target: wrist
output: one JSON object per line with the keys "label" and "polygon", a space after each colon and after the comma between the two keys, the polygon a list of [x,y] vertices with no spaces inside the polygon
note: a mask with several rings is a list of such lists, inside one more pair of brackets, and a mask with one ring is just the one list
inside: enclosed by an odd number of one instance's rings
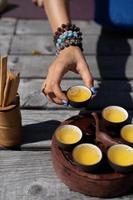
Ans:
{"label": "wrist", "polygon": [[59,55],[66,54],[70,53],[71,54],[75,52],[75,51],[82,52],[80,48],[77,46],[70,46],[66,48],[65,47],[62,51],[61,50]]}

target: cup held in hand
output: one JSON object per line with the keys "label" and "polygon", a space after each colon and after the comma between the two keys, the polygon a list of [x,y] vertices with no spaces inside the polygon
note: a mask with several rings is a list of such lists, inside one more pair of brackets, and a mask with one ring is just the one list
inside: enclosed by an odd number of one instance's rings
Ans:
{"label": "cup held in hand", "polygon": [[92,96],[92,91],[88,88],[86,86],[78,85],[77,86],[73,86],[68,89],[66,94],[68,98],[69,104],[74,107],[77,108],[79,108],[86,107]]}

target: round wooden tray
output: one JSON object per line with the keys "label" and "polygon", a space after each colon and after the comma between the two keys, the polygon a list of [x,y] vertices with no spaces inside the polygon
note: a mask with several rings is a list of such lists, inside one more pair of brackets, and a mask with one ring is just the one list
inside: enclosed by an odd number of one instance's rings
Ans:
{"label": "round wooden tray", "polygon": [[[75,191],[91,196],[99,197],[108,198],[116,197],[124,195],[130,192],[133,188],[133,173],[127,174],[122,174],[114,172],[105,161],[104,165],[99,172],[95,173],[89,173],[82,171],[77,167],[72,158],[71,153],[71,152],[64,151],[59,148],[56,141],[55,136],[53,136],[52,141],[52,155],[53,165],[58,176],[69,188]],[[98,131],[96,120],[94,116],[90,114],[85,114],[87,115],[81,115],[75,116],[63,122],[62,124],[72,124],[77,126],[82,130],[85,137],[85,141],[88,142],[94,142],[95,140],[97,129]],[[112,143],[112,139],[110,143],[108,136],[106,140],[105,134],[102,140],[104,140],[105,145],[104,145],[99,141],[101,141],[99,138],[97,145],[101,148],[104,154],[105,149],[111,145]],[[119,143],[116,139],[114,142]]]}

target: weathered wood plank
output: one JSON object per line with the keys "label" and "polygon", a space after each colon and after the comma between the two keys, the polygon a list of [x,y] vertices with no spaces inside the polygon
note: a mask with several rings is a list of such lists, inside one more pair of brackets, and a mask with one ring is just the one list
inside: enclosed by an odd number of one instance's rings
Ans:
{"label": "weathered wood plank", "polygon": [[[46,34],[51,33],[51,29],[49,24],[47,20],[18,20],[16,31],[16,34]],[[101,27],[95,23],[91,21],[91,22],[79,20],[73,20],[73,24],[74,23],[78,26],[80,27],[81,31],[85,34],[99,34],[101,30]]]}
{"label": "weathered wood plank", "polygon": [[51,139],[53,134],[55,130],[62,121],[69,118],[74,115],[76,115],[80,112],[78,111],[70,111],[66,109],[67,110],[62,111],[56,110],[49,111],[29,110],[21,110],[22,114],[23,134],[23,142],[21,146],[21,149],[24,150],[37,150],[50,148],[51,144]]}
{"label": "weathered wood plank", "polygon": [[0,35],[10,35],[14,33],[15,29],[16,21],[18,20],[11,18],[1,18],[0,23]]}
{"label": "weathered wood plank", "polygon": [[32,54],[33,51],[38,51],[43,54],[55,54],[55,50],[53,42],[52,35],[50,36],[29,35],[16,35],[15,37],[14,35],[13,41],[11,46],[11,50],[10,54]]}
{"label": "weathered wood plank", "polygon": [[[88,109],[99,109],[104,107],[104,106],[116,104],[116,105],[120,105],[129,108],[127,109],[132,109],[133,107],[133,81],[122,81],[118,80],[110,81],[106,80],[108,81],[103,81],[101,84],[101,81],[95,81],[95,85],[98,89],[98,91],[97,95],[88,105]],[[49,109],[47,108],[56,109],[61,109],[62,107],[63,106],[58,106],[52,103],[48,102],[46,97],[41,93],[41,87],[43,80],[35,79],[34,80],[22,79],[20,85],[20,93],[19,91],[21,98],[21,107],[24,108],[28,108],[32,107],[36,108],[40,108]],[[83,84],[84,83],[80,80],[63,80],[62,83],[62,88],[63,90],[67,90],[70,86]]]}
{"label": "weathered wood plank", "polygon": [[46,20],[22,20],[24,19],[20,20],[22,19],[18,20],[17,26],[16,29],[16,34],[32,34],[30,35],[35,34],[46,34],[51,33],[51,29],[48,21]]}
{"label": "weathered wood plank", "polygon": [[[49,111],[35,110],[23,110],[21,111],[22,115],[23,135],[23,140],[21,146],[20,144],[20,149],[25,151],[26,150],[30,151],[35,150],[33,151],[46,150],[51,149],[51,139],[56,128],[59,126],[60,122],[61,122],[69,118],[78,114],[79,112],[79,110],[69,110],[65,109],[67,110],[53,110]],[[133,124],[133,111],[128,111],[129,115],[129,119]]]}
{"label": "weathered wood plank", "polygon": [[[133,56],[128,56],[130,57],[124,56],[86,56],[87,61],[90,66],[90,69],[92,73],[94,78],[97,79],[103,78],[104,79],[133,79],[133,72],[132,68],[133,62]],[[16,56],[18,55],[14,56],[9,56],[9,58],[8,63],[9,67],[13,68],[19,71],[21,75],[22,78],[42,78],[46,77],[48,69],[48,66],[52,63],[55,58],[55,56],[30,56],[32,55],[27,56],[21,55]],[[65,78],[80,78],[77,74],[70,72],[65,75]]]}
{"label": "weathered wood plank", "polygon": [[[22,110],[21,113],[22,111],[23,130],[23,142],[21,145],[21,149],[24,150],[41,150],[50,149],[51,147],[51,139],[53,134],[55,130],[61,122],[79,113],[79,110],[76,111],[72,110],[68,111],[67,109],[62,111],[60,110],[45,111],[33,110]],[[129,111],[130,120],[133,122],[133,112]]]}
{"label": "weathered wood plank", "polygon": [[[3,152],[5,151],[0,151],[0,169],[1,173],[0,180],[0,199],[3,200],[40,200],[69,200],[67,199],[76,200],[101,200],[98,198],[93,198],[76,192],[70,191],[68,187],[63,184],[57,177],[53,168],[51,158],[51,154],[49,151],[39,152],[31,152],[25,151],[21,152],[9,151]],[[119,198],[115,198],[112,200],[118,200],[122,199],[125,200],[129,200],[133,198],[132,194]]]}
{"label": "weathered wood plank", "polygon": [[[133,52],[133,39],[130,38],[128,39],[124,37],[120,36],[117,35],[116,38],[113,34],[113,36],[109,35],[101,36],[101,37],[94,35],[85,35],[84,38],[83,42],[84,50],[85,54],[89,54],[108,55],[131,55]],[[31,54],[33,50],[35,50],[40,51],[42,55],[43,54],[51,55],[55,54],[55,48],[53,43],[52,34],[51,36],[47,35],[41,36],[43,35],[17,35],[15,36],[14,36],[12,44],[10,53],[13,54],[19,55],[20,54]]]}
{"label": "weathered wood plank", "polygon": [[9,51],[11,39],[11,35],[0,35],[0,54],[3,55],[7,55]]}

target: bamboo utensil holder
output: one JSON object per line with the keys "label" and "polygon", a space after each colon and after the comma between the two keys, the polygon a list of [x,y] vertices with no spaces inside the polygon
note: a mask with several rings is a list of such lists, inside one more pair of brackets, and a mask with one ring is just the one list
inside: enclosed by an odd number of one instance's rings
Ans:
{"label": "bamboo utensil holder", "polygon": [[19,96],[17,93],[18,88],[19,84],[20,76],[19,78],[19,73],[15,73],[9,70],[7,70],[7,57],[1,57],[0,55],[0,145],[6,147],[12,147],[17,145],[21,143],[22,137],[22,127],[21,122],[20,103]]}
{"label": "bamboo utensil holder", "polygon": [[4,146],[5,147],[12,147],[17,145],[21,143],[22,139],[22,130],[21,119],[21,115],[19,103],[19,96],[16,97],[16,102],[13,102],[15,103],[11,105],[6,107],[0,108],[0,145]]}

